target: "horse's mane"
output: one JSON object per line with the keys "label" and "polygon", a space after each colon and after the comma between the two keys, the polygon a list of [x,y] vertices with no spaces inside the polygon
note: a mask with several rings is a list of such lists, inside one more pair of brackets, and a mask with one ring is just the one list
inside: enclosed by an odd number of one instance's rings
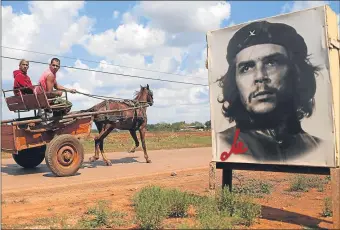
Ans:
{"label": "horse's mane", "polygon": [[133,94],[134,99],[135,99],[140,95],[141,91],[137,91],[137,89]]}

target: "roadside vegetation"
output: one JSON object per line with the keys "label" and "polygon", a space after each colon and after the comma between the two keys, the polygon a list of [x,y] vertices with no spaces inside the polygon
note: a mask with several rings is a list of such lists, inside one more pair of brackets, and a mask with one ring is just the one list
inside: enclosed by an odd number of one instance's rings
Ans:
{"label": "roadside vegetation", "polygon": [[235,193],[247,195],[256,198],[261,198],[271,193],[273,188],[273,185],[267,181],[263,180],[253,179],[243,179],[241,183],[234,185],[233,186],[233,192]]}
{"label": "roadside vegetation", "polygon": [[[47,209],[48,214],[24,223],[10,226],[4,224],[2,227],[8,229],[14,228],[27,229],[54,229],[58,228],[67,229],[182,229],[239,229],[252,228],[257,222],[261,214],[263,197],[271,198],[271,194],[275,189],[275,183],[280,183],[280,181],[265,180],[252,178],[245,176],[236,174],[232,193],[229,192],[229,188],[217,188],[215,194],[192,191],[185,191],[175,188],[164,187],[159,185],[151,185],[145,186],[134,192],[132,196],[129,196],[127,205],[120,209],[114,206],[115,199],[98,200],[88,206],[80,212],[75,212],[70,215],[55,212],[52,207]],[[293,192],[297,191],[302,194],[308,190],[313,189],[317,192],[324,185],[329,182],[329,177],[321,177],[313,176],[297,175],[289,179],[283,179],[286,187]],[[319,211],[320,217],[332,217],[332,201],[328,195],[322,201],[323,204]],[[5,200],[5,205],[10,203],[17,204],[17,200]]]}
{"label": "roadside vegetation", "polygon": [[[146,145],[148,150],[171,149],[184,148],[207,147],[211,147],[211,131],[181,131],[175,132],[161,131],[157,131],[153,132],[149,131],[146,134]],[[107,152],[111,152],[115,151],[126,152],[134,145],[134,142],[129,133],[129,132],[122,131],[120,132],[113,132],[109,134],[106,138],[104,142],[104,150]],[[94,138],[97,134],[96,132],[92,132],[88,138],[81,139],[84,149],[86,153],[94,153]],[[11,154],[6,152],[2,152],[2,159],[7,158],[12,158]],[[135,151],[142,151],[141,143],[140,141],[140,145]],[[140,138],[138,134],[139,142]]]}
{"label": "roadside vegetation", "polygon": [[141,229],[157,229],[164,228],[163,224],[166,219],[173,218],[183,218],[192,217],[191,224],[183,222],[181,226],[171,226],[176,228],[205,229],[225,229],[232,228],[237,225],[244,226],[248,226],[252,225],[261,213],[261,206],[255,203],[251,197],[235,193],[230,193],[228,188],[219,189],[214,196],[201,196],[190,193],[184,192],[174,189],[163,188],[156,186],[149,186],[144,188],[135,195],[133,202],[136,214],[136,222]]}
{"label": "roadside vegetation", "polygon": [[318,176],[314,175],[309,176],[303,175],[296,175],[292,180],[290,184],[290,186],[288,190],[290,192],[308,192],[309,190],[314,188],[318,190],[316,191],[322,192],[324,191],[324,187],[329,181],[329,177],[322,178]]}

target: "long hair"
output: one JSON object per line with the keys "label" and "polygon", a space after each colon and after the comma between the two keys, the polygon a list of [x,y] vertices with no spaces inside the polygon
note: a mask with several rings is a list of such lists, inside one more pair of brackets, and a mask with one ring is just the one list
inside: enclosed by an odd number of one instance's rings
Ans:
{"label": "long hair", "polygon": [[[292,82],[294,89],[292,97],[294,101],[294,105],[297,119],[300,120],[306,117],[310,117],[313,112],[315,104],[314,96],[316,91],[316,78],[315,78],[320,70],[320,67],[312,65],[308,57],[302,57],[293,53],[288,50],[289,68],[288,74],[293,78],[290,82]],[[222,113],[230,122],[244,120],[249,120],[248,112],[243,105],[240,98],[240,94],[236,84],[236,65],[235,60],[229,67],[225,75],[216,81],[222,89],[223,95],[222,101],[218,99],[218,102],[222,103]],[[225,106],[224,102],[228,102],[229,106]]]}

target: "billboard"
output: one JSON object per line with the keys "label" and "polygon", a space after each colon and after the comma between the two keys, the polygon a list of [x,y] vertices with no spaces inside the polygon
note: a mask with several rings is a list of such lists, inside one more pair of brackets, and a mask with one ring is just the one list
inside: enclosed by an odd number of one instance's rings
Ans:
{"label": "billboard", "polygon": [[329,65],[328,45],[326,29],[326,8],[323,6],[302,11],[291,13],[208,32],[207,36],[211,119],[212,131],[213,161],[222,162],[268,164],[331,167],[336,166],[334,115],[332,87]]}

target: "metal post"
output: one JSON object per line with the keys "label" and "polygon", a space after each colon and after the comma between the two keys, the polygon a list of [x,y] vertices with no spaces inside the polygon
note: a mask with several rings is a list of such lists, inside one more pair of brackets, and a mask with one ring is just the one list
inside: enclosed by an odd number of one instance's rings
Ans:
{"label": "metal post", "polygon": [[232,192],[232,169],[222,169],[222,188],[225,188],[223,187],[227,186],[229,187],[229,191]]}

